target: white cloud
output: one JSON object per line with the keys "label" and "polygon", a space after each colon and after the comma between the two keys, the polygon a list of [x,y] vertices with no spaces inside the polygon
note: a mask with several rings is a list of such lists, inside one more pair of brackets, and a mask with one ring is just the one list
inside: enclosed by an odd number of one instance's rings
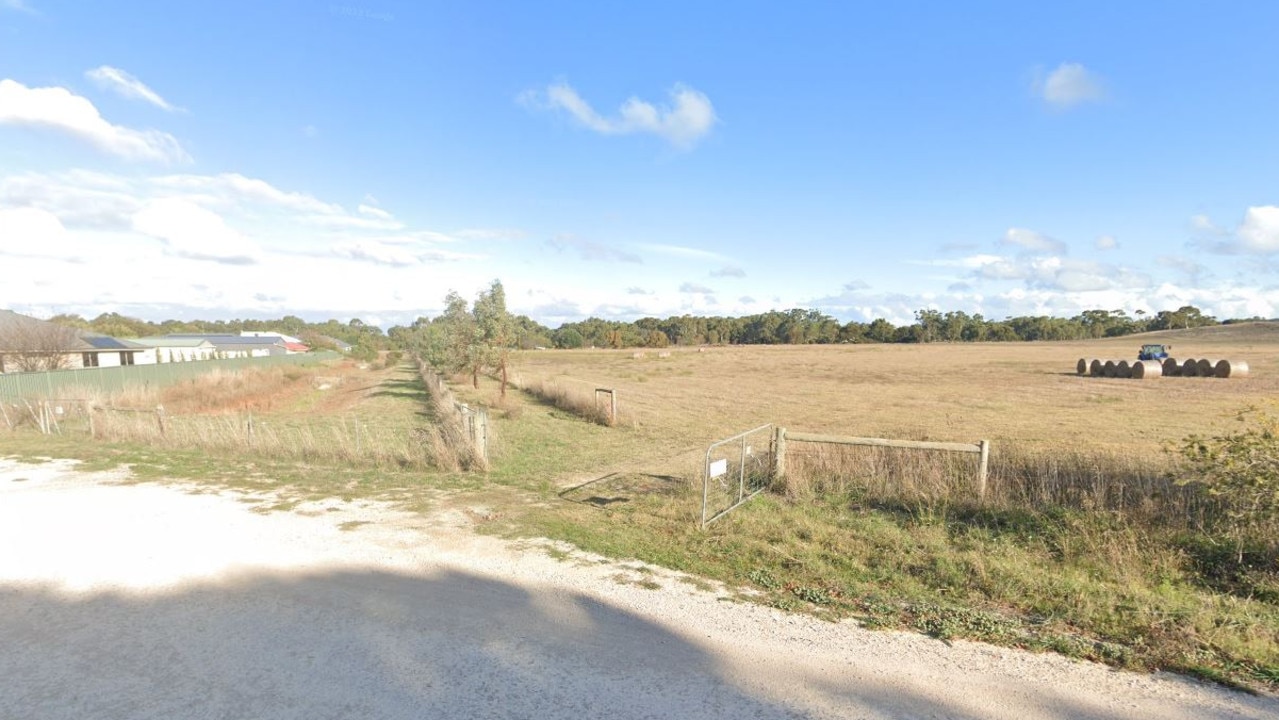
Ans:
{"label": "white cloud", "polygon": [[1248,207],[1243,220],[1233,233],[1219,228],[1202,216],[1192,217],[1192,226],[1201,233],[1192,240],[1192,244],[1213,253],[1229,255],[1268,255],[1279,253],[1279,206],[1268,205]]}
{"label": "white cloud", "polygon": [[257,245],[227,225],[221,216],[187,200],[175,198],[166,198],[148,202],[133,218],[134,230],[164,241],[173,254],[191,259],[206,260],[230,264],[250,264],[258,261],[261,253]]}
{"label": "white cloud", "polygon": [[0,124],[20,125],[53,129],[70,134],[92,144],[103,151],[126,159],[163,162],[189,162],[191,158],[172,135],[154,130],[139,131],[108,123],[89,100],[60,87],[31,88],[10,79],[0,80]]}
{"label": "white cloud", "polygon": [[66,231],[56,215],[44,210],[27,207],[22,208],[0,209],[0,227],[4,230],[0,235],[0,255],[27,255],[40,252],[52,245],[60,245],[66,236]]}
{"label": "white cloud", "polygon": [[171,104],[136,77],[121,69],[104,65],[86,72],[86,76],[103,87],[130,99],[140,99],[166,111],[173,112],[180,109]]}
{"label": "white cloud", "polygon": [[17,11],[35,14],[35,10],[24,0],[0,0],[0,6],[9,9]]}
{"label": "white cloud", "polygon": [[54,175],[35,173],[0,177],[0,207],[37,208],[53,214],[67,227],[115,230],[130,228],[133,215],[141,208],[142,202],[133,195],[129,183],[109,175],[74,170]]}
{"label": "white cloud", "polygon": [[1023,280],[1026,287],[1067,293],[1132,288],[1147,288],[1153,283],[1147,274],[1122,267],[1098,262],[1072,260],[1059,257],[1045,257],[1037,256],[1006,259],[979,267],[972,274],[972,279],[1001,281],[1014,280]]}
{"label": "white cloud", "polygon": [[724,266],[719,269],[710,272],[710,277],[719,278],[742,278],[746,277],[746,272],[739,266]]}
{"label": "white cloud", "polygon": [[1202,214],[1198,214],[1191,217],[1190,222],[1192,228],[1195,232],[1212,235],[1224,235],[1228,233],[1217,225],[1206,215]]}
{"label": "white cloud", "polygon": [[518,98],[522,104],[566,112],[584,127],[605,135],[619,135],[646,133],[660,136],[678,148],[690,148],[711,131],[717,120],[712,103],[706,95],[692,88],[677,83],[669,92],[671,104],[659,107],[633,96],[623,103],[615,117],[603,117],[566,82],[552,83],[543,91],[527,91]]}
{"label": "white cloud", "polygon": [[237,173],[224,173],[217,175],[173,175],[153,178],[151,182],[156,185],[167,188],[209,193],[233,202],[244,201],[261,203],[297,211],[327,215],[336,215],[344,213],[339,205],[323,202],[306,193],[282,191],[264,180],[246,177]]}
{"label": "white cloud", "polygon": [[362,203],[356,207],[359,213],[383,220],[394,220],[393,216],[388,212],[378,207]]}
{"label": "white cloud", "polygon": [[637,246],[644,250],[660,254],[687,259],[701,259],[722,262],[730,262],[731,258],[715,252],[695,248],[663,244],[642,243]]}
{"label": "white cloud", "polygon": [[1110,250],[1118,248],[1119,244],[1116,238],[1111,235],[1102,235],[1095,239],[1095,247],[1099,250]]}
{"label": "white cloud", "polygon": [[393,219],[388,220],[371,217],[360,217],[342,214],[334,214],[330,215],[318,215],[308,216],[300,219],[308,223],[333,229],[352,228],[375,230],[398,230],[403,228],[404,224]]}
{"label": "white cloud", "polygon": [[1208,271],[1205,267],[1192,259],[1181,256],[1160,256],[1155,259],[1156,264],[1162,267],[1170,268],[1183,273],[1196,283],[1201,276]]}
{"label": "white cloud", "polygon": [[340,257],[398,267],[410,266],[419,264],[420,260],[411,250],[405,247],[372,240],[361,240],[355,242],[334,246],[333,251]]}
{"label": "white cloud", "polygon": [[1104,96],[1104,91],[1099,78],[1080,63],[1062,63],[1044,79],[1036,82],[1035,89],[1048,104],[1059,109],[1066,109],[1085,103],[1101,100]]}
{"label": "white cloud", "polygon": [[511,228],[470,228],[457,231],[453,235],[458,238],[468,240],[520,240],[527,237],[527,233],[522,230]]}
{"label": "white cloud", "polygon": [[1006,262],[1005,258],[997,255],[983,254],[979,254],[966,257],[953,259],[937,259],[922,261],[909,261],[910,264],[973,269],[995,264]]}
{"label": "white cloud", "polygon": [[1237,232],[1238,237],[1241,242],[1241,249],[1247,252],[1268,254],[1279,251],[1279,206],[1261,206],[1248,208],[1244,220]]}
{"label": "white cloud", "polygon": [[1029,229],[1013,227],[1007,230],[1000,242],[1001,244],[1019,247],[1030,253],[1057,254],[1062,254],[1066,252],[1065,244],[1055,239]]}
{"label": "white cloud", "polygon": [[685,282],[679,286],[679,292],[689,294],[698,294],[709,295],[715,292],[713,289],[706,286],[687,282]]}
{"label": "white cloud", "polygon": [[553,237],[548,243],[552,247],[558,250],[574,250],[583,261],[614,261],[639,264],[643,262],[639,256],[618,249],[600,242],[576,237],[570,234],[562,233]]}

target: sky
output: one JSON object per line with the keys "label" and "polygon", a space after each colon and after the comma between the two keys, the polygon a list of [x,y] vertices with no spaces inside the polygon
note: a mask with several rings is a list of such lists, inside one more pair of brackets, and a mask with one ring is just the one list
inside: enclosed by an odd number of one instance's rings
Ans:
{"label": "sky", "polygon": [[1105,2],[1059,5],[1019,2],[452,2],[83,2],[0,0],[0,307],[33,314],[117,312],[149,320],[299,316],[312,320],[358,318],[384,327],[438,314],[450,289],[470,298],[500,278],[511,310],[553,327],[590,316],[625,320],[676,315],[743,315],[803,306],[846,320],[909,323],[918,309],[980,313],[989,319],[1044,314],[1070,317],[1088,309],[1158,312],[1192,304],[1219,318],[1279,317],[1279,2]]}

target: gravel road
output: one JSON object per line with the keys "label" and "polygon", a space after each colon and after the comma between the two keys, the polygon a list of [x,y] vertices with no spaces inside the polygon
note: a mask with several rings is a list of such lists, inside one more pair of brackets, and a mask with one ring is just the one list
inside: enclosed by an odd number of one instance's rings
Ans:
{"label": "gravel road", "polygon": [[327,501],[284,512],[258,512],[246,497],[181,485],[123,484],[121,473],[83,473],[62,460],[37,466],[0,461],[0,718],[618,718],[1270,718],[1279,718],[1279,699],[1238,693],[1168,674],[1140,675],[1062,658],[962,642],[948,644],[909,633],[877,632],[729,601],[726,595],[662,570],[575,554],[568,560],[554,559],[537,543],[513,543],[475,535],[465,512],[410,515],[376,503]]}

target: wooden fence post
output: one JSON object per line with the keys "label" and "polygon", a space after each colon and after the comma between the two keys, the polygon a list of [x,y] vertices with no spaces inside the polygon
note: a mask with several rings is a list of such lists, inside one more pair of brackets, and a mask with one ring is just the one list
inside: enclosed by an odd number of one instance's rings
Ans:
{"label": "wooden fence post", "polygon": [[250,409],[247,416],[246,429],[246,434],[247,444],[252,445],[254,441],[254,425],[252,413]]}
{"label": "wooden fence post", "polygon": [[783,477],[785,470],[786,440],[786,431],[784,427],[777,426],[774,431],[774,442],[773,477],[775,481]]}
{"label": "wooden fence post", "polygon": [[162,436],[166,434],[165,417],[165,411],[163,405],[157,405],[155,410],[156,414],[159,431]]}
{"label": "wooden fence post", "polygon": [[92,402],[86,400],[83,404],[84,410],[88,423],[89,432],[91,439],[96,439],[96,435],[93,414]]}
{"label": "wooden fence post", "polygon": [[475,425],[475,432],[474,443],[479,457],[484,460],[488,460],[488,454],[487,450],[488,442],[488,414],[486,408],[481,407],[476,409],[474,417]]}
{"label": "wooden fence post", "polygon": [[990,445],[989,440],[979,440],[980,454],[980,458],[978,482],[979,498],[984,500],[987,488],[989,453]]}

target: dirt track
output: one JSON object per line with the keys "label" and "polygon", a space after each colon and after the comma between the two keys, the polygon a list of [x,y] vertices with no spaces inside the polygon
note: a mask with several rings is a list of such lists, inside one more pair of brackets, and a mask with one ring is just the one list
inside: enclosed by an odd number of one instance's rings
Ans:
{"label": "dirt track", "polygon": [[[27,467],[0,458],[0,717],[7,718],[676,718],[1279,718],[1279,699],[1253,697],[1168,675],[1137,675],[1061,658],[958,642],[952,646],[913,634],[874,632],[730,602],[666,573],[581,556],[565,563],[538,550],[473,535],[462,514],[422,518],[370,504],[322,503],[285,513],[259,514],[233,494],[199,494],[182,486],[121,485],[119,475],[77,473],[66,463]],[[657,591],[634,584],[643,579],[661,584]]]}

